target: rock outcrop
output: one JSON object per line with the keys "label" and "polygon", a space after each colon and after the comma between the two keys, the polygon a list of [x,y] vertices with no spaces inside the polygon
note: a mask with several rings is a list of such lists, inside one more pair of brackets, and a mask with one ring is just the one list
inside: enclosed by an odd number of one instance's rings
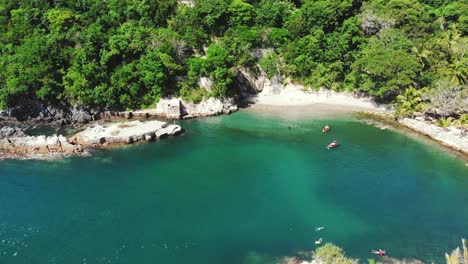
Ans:
{"label": "rock outcrop", "polygon": [[52,136],[26,136],[16,137],[16,136],[0,139],[0,158],[30,159],[52,159],[75,155],[82,155],[88,153],[79,145],[70,144],[64,136],[60,135],[54,135]]}
{"label": "rock outcrop", "polygon": [[194,103],[185,102],[181,99],[177,98],[172,99],[161,99],[157,105],[156,109],[153,111],[148,111],[148,114],[169,119],[184,119],[198,117],[215,116],[213,115],[228,114],[238,111],[238,108],[233,98],[210,98],[201,102],[196,104]]}
{"label": "rock outcrop", "polygon": [[18,127],[14,127],[4,126],[0,128],[0,139],[14,137],[21,137],[26,136],[23,129]]}
{"label": "rock outcrop", "polygon": [[156,115],[159,115],[167,119],[180,119],[182,116],[182,111],[181,100],[177,98],[173,98],[175,99],[161,99],[157,104],[155,112]]}
{"label": "rock outcrop", "polygon": [[238,111],[238,107],[237,106],[232,98],[214,98],[212,97],[197,104],[193,103],[182,102],[182,112],[184,113],[183,118],[203,117],[224,114],[229,114]]}
{"label": "rock outcrop", "polygon": [[168,136],[179,135],[182,131],[181,127],[177,125],[171,125],[165,122],[157,121],[152,121],[142,122],[138,121],[131,121],[114,123],[103,125],[96,124],[89,127],[85,130],[76,134],[70,138],[70,142],[81,145],[85,147],[104,147],[116,145],[130,144],[135,142],[144,141],[150,141]]}
{"label": "rock outcrop", "polygon": [[141,121],[124,121],[126,122],[112,123],[101,125],[95,124],[90,126],[85,130],[78,133],[69,139],[61,135],[43,136],[32,136],[26,135],[22,129],[15,127],[9,127],[5,126],[0,129],[0,159],[57,159],[70,156],[85,155],[89,154],[88,149],[114,146],[142,141],[151,141],[169,136],[177,135],[183,131],[179,125],[171,125],[165,122],[157,121],[139,122]]}
{"label": "rock outcrop", "polygon": [[27,123],[52,123],[60,126],[69,125],[80,126],[94,121],[101,120],[110,121],[137,118],[135,119],[143,119],[151,117],[164,118],[169,120],[196,117],[203,117],[222,114],[228,114],[237,111],[238,109],[234,99],[218,98],[210,98],[197,104],[186,102],[178,98],[171,99],[161,99],[155,108],[145,109],[133,111],[112,111],[105,109],[92,109],[84,107],[73,107],[69,109],[59,109],[51,107],[46,107],[41,105],[36,107],[17,107],[6,110],[0,111],[0,117],[10,122],[23,121],[27,121]]}

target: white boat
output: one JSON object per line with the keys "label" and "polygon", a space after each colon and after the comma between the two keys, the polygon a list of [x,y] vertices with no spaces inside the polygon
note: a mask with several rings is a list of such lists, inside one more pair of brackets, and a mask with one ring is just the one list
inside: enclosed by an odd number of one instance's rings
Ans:
{"label": "white boat", "polygon": [[316,243],[314,244],[318,245],[322,243],[323,239],[321,238],[320,238],[314,242]]}

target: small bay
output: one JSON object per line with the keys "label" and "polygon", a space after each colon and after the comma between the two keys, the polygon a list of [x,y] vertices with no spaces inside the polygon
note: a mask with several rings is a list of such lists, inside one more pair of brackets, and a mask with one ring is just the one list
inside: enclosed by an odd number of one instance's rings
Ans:
{"label": "small bay", "polygon": [[[443,254],[459,246],[461,237],[468,237],[468,168],[465,161],[447,153],[439,148],[391,130],[383,130],[347,117],[337,117],[332,120],[319,117],[282,118],[244,111],[231,115],[179,122],[186,131],[183,135],[151,144],[130,146],[107,151],[96,151],[92,157],[76,158],[54,161],[0,161],[0,263],[181,263],[202,264],[267,263],[271,257],[293,255],[300,250],[314,250],[314,241],[320,237],[343,248],[349,256],[366,261],[372,249],[384,248],[394,258],[410,257],[443,263]],[[327,151],[326,145],[335,139],[343,144],[338,148]],[[331,133],[323,134],[320,130],[326,123],[332,127]],[[324,230],[315,232],[317,226],[325,226]]]}

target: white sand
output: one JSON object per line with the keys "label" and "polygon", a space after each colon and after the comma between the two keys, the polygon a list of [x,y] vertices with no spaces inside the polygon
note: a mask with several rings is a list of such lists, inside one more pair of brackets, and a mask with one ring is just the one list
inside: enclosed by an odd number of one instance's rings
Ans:
{"label": "white sand", "polygon": [[326,90],[312,91],[304,91],[304,86],[300,85],[288,84],[278,93],[272,93],[270,89],[266,89],[251,99],[256,104],[262,105],[279,106],[301,106],[318,104],[325,105],[329,105],[342,106],[348,108],[359,108],[356,110],[364,110],[382,112],[386,111],[386,108],[378,105],[373,102],[371,98],[365,97],[358,97],[346,92],[338,92]]}
{"label": "white sand", "polygon": [[[383,106],[377,105],[371,98],[365,97],[357,97],[350,93],[325,90],[313,91],[305,91],[302,85],[287,84],[277,93],[272,92],[273,89],[269,87],[250,99],[254,104],[251,111],[267,114],[273,114],[281,117],[292,118],[307,116],[319,116],[323,117],[329,114],[347,113],[357,111],[378,112],[391,112]],[[429,123],[405,118],[399,121],[399,123],[419,133],[427,136],[441,144],[466,154],[468,153],[468,136],[461,133],[461,130],[453,127],[446,130]]]}

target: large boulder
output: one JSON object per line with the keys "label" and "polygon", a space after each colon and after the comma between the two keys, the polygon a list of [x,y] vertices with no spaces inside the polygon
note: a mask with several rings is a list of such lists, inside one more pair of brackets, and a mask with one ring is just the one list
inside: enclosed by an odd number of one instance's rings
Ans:
{"label": "large boulder", "polygon": [[181,100],[177,98],[172,98],[174,99],[162,99],[157,103],[156,110],[157,115],[164,117],[168,119],[180,119],[182,115],[181,108]]}
{"label": "large boulder", "polygon": [[21,137],[25,136],[23,129],[16,127],[11,127],[5,126],[0,128],[0,139],[4,138],[15,137]]}
{"label": "large boulder", "polygon": [[93,120],[93,117],[91,112],[88,108],[80,107],[74,107],[71,111],[71,122],[74,123],[78,123],[83,124]]}
{"label": "large boulder", "polygon": [[37,118],[40,114],[43,109],[43,106],[37,103],[32,102],[27,104],[21,105],[7,109],[8,115],[8,117],[14,118],[18,120],[19,121],[25,121],[29,119]]}
{"label": "large boulder", "polygon": [[211,97],[211,98],[204,100],[198,104],[182,102],[183,106],[184,114],[184,118],[195,117],[202,117],[218,115],[223,114],[229,114],[238,110],[238,108],[233,98],[215,98]]}

